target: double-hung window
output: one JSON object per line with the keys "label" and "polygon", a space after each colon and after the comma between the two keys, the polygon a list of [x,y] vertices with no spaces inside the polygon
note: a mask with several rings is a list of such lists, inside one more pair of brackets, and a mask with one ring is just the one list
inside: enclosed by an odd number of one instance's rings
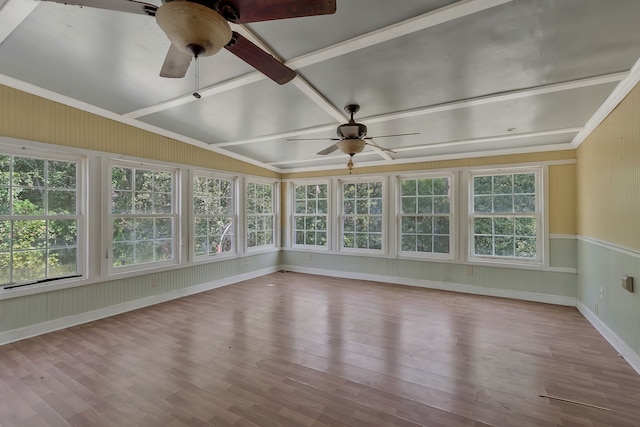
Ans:
{"label": "double-hung window", "polygon": [[194,176],[193,183],[194,236],[194,256],[202,257],[234,252],[235,248],[234,232],[235,206],[235,197],[234,180],[202,174]]}
{"label": "double-hung window", "polygon": [[79,204],[81,200],[80,182],[82,162],[78,159],[48,159],[5,154],[0,154],[0,285],[6,288],[78,276],[82,274],[80,250],[83,246],[83,225],[84,219]]}
{"label": "double-hung window", "polygon": [[346,249],[355,249],[382,252],[383,248],[384,223],[383,214],[383,193],[384,187],[382,179],[358,182],[341,182],[341,227],[342,241],[341,248]]}
{"label": "double-hung window", "polygon": [[111,182],[110,189],[111,199],[110,220],[112,237],[110,254],[111,268],[119,270],[123,270],[130,266],[137,267],[175,263],[177,259],[176,247],[177,237],[176,233],[178,214],[176,191],[177,171],[173,169],[143,165],[114,164],[111,168]]}
{"label": "double-hung window", "polygon": [[327,247],[328,201],[328,186],[325,182],[316,184],[305,184],[295,185],[294,192],[294,219],[293,223],[294,227],[294,244],[318,247]]}
{"label": "double-hung window", "polygon": [[246,236],[247,248],[251,248],[271,246],[275,245],[275,221],[274,198],[274,184],[248,181],[246,187]]}
{"label": "double-hung window", "polygon": [[478,259],[534,262],[541,263],[542,231],[542,222],[540,168],[503,171],[493,173],[475,172],[471,174],[471,198],[470,257]]}
{"label": "double-hung window", "polygon": [[453,226],[451,196],[451,176],[435,177],[400,178],[400,253],[427,254],[441,256],[447,256],[451,254],[452,246]]}

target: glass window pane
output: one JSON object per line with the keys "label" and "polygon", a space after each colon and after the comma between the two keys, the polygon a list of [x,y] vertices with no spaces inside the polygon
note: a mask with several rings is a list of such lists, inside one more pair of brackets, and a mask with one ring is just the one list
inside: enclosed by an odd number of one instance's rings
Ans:
{"label": "glass window pane", "polygon": [[509,213],[513,212],[513,196],[508,195],[506,196],[494,196],[494,212],[499,213]]}
{"label": "glass window pane", "polygon": [[48,257],[47,261],[48,267],[48,277],[57,277],[71,275],[75,274],[77,271],[77,250],[73,247],[68,249],[56,249],[48,251]]}
{"label": "glass window pane", "polygon": [[474,218],[474,234],[479,235],[479,234],[490,235],[493,233],[493,223],[492,218]]}
{"label": "glass window pane", "polygon": [[60,190],[50,190],[48,193],[48,212],[50,215],[57,214],[72,215],[76,213],[76,191]]}
{"label": "glass window pane", "polygon": [[112,170],[112,186],[114,190],[132,190],[132,170],[129,168],[118,167],[114,167]]}
{"label": "glass window pane", "polygon": [[421,179],[419,180],[418,181],[418,195],[432,195],[433,193],[433,181],[430,179]]}
{"label": "glass window pane", "polygon": [[404,196],[411,196],[416,194],[416,180],[412,180],[405,179],[401,180],[401,195]]}
{"label": "glass window pane", "polygon": [[433,239],[433,252],[435,253],[448,254],[449,252],[449,237],[447,236],[434,236]]}
{"label": "glass window pane", "polygon": [[18,157],[14,157],[13,168],[13,186],[40,187],[44,187],[45,183],[45,160]]}
{"label": "glass window pane", "polygon": [[429,214],[433,213],[433,203],[434,199],[431,197],[418,197],[417,202],[417,212],[420,214]]}
{"label": "glass window pane", "polygon": [[0,155],[0,186],[9,186],[10,172],[11,158],[7,155]]}
{"label": "glass window pane", "polygon": [[492,204],[493,198],[490,196],[474,196],[474,212],[479,213],[489,213],[493,212],[493,208]]}
{"label": "glass window pane", "polygon": [[77,221],[73,218],[68,220],[50,220],[48,223],[48,245],[50,248],[57,247],[77,246],[77,237],[78,233],[77,228]]}
{"label": "glass window pane", "polygon": [[150,240],[154,238],[154,218],[141,218],[135,220],[135,240]]}
{"label": "glass window pane", "polygon": [[380,234],[369,234],[369,242],[368,246],[370,250],[371,249],[378,250],[382,248],[382,238]]}
{"label": "glass window pane", "polygon": [[13,200],[13,213],[16,215],[40,215],[44,214],[44,193],[43,189],[38,189],[20,188],[14,187]]}
{"label": "glass window pane", "polygon": [[528,174],[518,174],[514,175],[514,193],[519,194],[535,194],[535,175],[531,173]]}
{"label": "glass window pane", "polygon": [[407,214],[415,214],[417,206],[416,205],[416,198],[414,197],[403,197],[402,200],[402,213]]}
{"label": "glass window pane", "polygon": [[494,217],[494,233],[497,235],[501,235],[512,236],[514,233],[514,217]]}
{"label": "glass window pane", "polygon": [[515,234],[518,236],[525,236],[536,237],[537,233],[536,224],[536,218],[515,218]]}
{"label": "glass window pane", "polygon": [[402,233],[415,233],[416,231],[416,217],[403,217],[401,223],[401,227]]}
{"label": "glass window pane", "polygon": [[372,182],[374,183],[370,183],[370,192],[369,197],[374,198],[382,198],[382,183],[380,182]]}
{"label": "glass window pane", "polygon": [[1,187],[0,188],[0,215],[6,215],[10,214],[9,192],[9,188]]}
{"label": "glass window pane", "polygon": [[449,233],[449,218],[447,217],[435,217],[433,221],[433,233],[442,235],[444,234],[448,235]]}
{"label": "glass window pane", "polygon": [[404,251],[416,251],[416,236],[411,234],[409,235],[403,234],[401,240],[401,250]]}
{"label": "glass window pane", "polygon": [[21,282],[34,281],[45,277],[46,271],[46,251],[42,249],[40,250],[17,251],[13,253],[13,282]]}
{"label": "glass window pane", "polygon": [[474,179],[474,194],[479,195],[488,195],[492,194],[492,176],[475,176]]}
{"label": "glass window pane", "polygon": [[430,235],[418,235],[416,239],[417,249],[418,252],[424,252],[429,253],[433,252],[432,243],[433,245],[433,237]]}
{"label": "glass window pane", "polygon": [[47,243],[46,220],[20,220],[13,222],[13,232],[12,241],[14,250],[24,250],[45,248]]}
{"label": "glass window pane", "polygon": [[306,190],[305,186],[296,186],[295,189],[295,199],[298,200],[305,200],[306,196]]}
{"label": "glass window pane", "polygon": [[433,179],[433,194],[436,195],[448,195],[449,193],[449,187],[448,178],[437,178]]}
{"label": "glass window pane", "polygon": [[417,231],[417,233],[424,234],[432,234],[433,230],[433,217],[418,217],[416,221]]}
{"label": "glass window pane", "polygon": [[321,200],[318,200],[318,208],[317,212],[320,213],[327,213],[327,200]]}
{"label": "glass window pane", "polygon": [[536,247],[536,238],[517,238],[515,242],[515,257],[531,258],[535,258],[537,250]]}
{"label": "glass window pane", "polygon": [[[0,221],[0,252],[8,251],[11,247],[11,221]],[[8,269],[8,264],[7,267]]]}
{"label": "glass window pane", "polygon": [[48,161],[47,178],[49,188],[68,189],[75,189],[76,185],[76,164],[71,162],[52,161]]}
{"label": "glass window pane", "polygon": [[495,256],[505,256],[509,257],[514,256],[514,245],[515,241],[513,237],[499,236],[495,236]]}
{"label": "glass window pane", "polygon": [[513,175],[497,175],[493,177],[493,194],[513,194]]}
{"label": "glass window pane", "polygon": [[139,241],[134,242],[135,254],[135,263],[146,263],[154,261],[154,254],[155,250],[153,241]]}
{"label": "glass window pane", "polygon": [[449,197],[434,197],[434,213],[449,213],[450,211],[450,202]]}
{"label": "glass window pane", "polygon": [[535,212],[535,195],[514,195],[514,211],[521,213],[531,213]]}
{"label": "glass window pane", "polygon": [[474,236],[474,250],[476,255],[493,255],[493,238],[490,236]]}

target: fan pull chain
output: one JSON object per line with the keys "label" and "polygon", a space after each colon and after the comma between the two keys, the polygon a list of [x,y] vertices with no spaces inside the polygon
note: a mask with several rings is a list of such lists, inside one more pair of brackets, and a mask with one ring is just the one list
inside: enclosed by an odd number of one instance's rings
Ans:
{"label": "fan pull chain", "polygon": [[195,70],[195,87],[193,95],[196,99],[200,99],[201,97],[202,96],[198,93],[199,85],[199,65],[198,56],[194,54]]}
{"label": "fan pull chain", "polygon": [[353,167],[354,165],[352,160],[353,156],[354,155],[350,155],[350,157],[347,165],[348,167],[349,175],[353,174],[352,173]]}

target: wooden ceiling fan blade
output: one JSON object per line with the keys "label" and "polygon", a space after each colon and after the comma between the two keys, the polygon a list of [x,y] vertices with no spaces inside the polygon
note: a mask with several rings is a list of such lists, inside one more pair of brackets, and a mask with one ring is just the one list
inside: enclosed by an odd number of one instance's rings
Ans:
{"label": "wooden ceiling fan blade", "polygon": [[328,141],[326,140],[335,141],[340,141],[340,139],[336,138],[290,138],[285,140],[290,141]]}
{"label": "wooden ceiling fan blade", "polygon": [[161,77],[172,78],[180,78],[184,77],[188,69],[192,59],[192,57],[173,45],[171,44],[164,61],[160,74]]}
{"label": "wooden ceiling fan blade", "polygon": [[380,138],[395,137],[404,136],[415,135],[419,135],[419,133],[404,133],[402,134],[398,134],[386,135],[367,137],[363,139],[370,140],[371,140],[374,138]]}
{"label": "wooden ceiling fan blade", "polygon": [[72,5],[110,10],[154,16],[158,7],[157,5],[131,0],[39,0],[42,1],[46,1],[59,3],[68,5]]}
{"label": "wooden ceiling fan blade", "polygon": [[281,62],[241,35],[233,31],[232,40],[224,47],[229,51],[280,85],[287,83],[295,77],[296,73]]}
{"label": "wooden ceiling fan blade", "polygon": [[225,3],[236,10],[238,15],[237,19],[230,19],[223,13],[225,17],[233,22],[241,24],[255,22],[311,16],[330,14],[336,13],[336,0],[306,0],[302,1],[298,0],[231,0],[229,1],[221,1],[218,10],[224,11]]}
{"label": "wooden ceiling fan blade", "polygon": [[391,149],[386,148],[372,142],[374,141],[370,140],[369,142],[366,142],[366,144],[374,147],[382,151],[386,152],[395,153],[393,154],[397,153]]}
{"label": "wooden ceiling fan blade", "polygon": [[334,144],[317,153],[315,154],[320,155],[327,155],[337,150],[338,148],[337,144]]}

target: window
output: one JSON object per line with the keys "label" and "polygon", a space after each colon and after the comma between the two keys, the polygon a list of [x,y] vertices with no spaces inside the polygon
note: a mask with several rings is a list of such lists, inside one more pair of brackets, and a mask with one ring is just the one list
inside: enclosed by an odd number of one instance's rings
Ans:
{"label": "window", "polygon": [[295,198],[294,231],[294,244],[299,245],[322,246],[327,247],[327,221],[328,199],[327,194],[328,188],[328,184],[310,184],[306,185],[296,185],[294,190]]}
{"label": "window", "polygon": [[273,184],[268,184],[248,182],[246,192],[247,247],[251,248],[265,246],[274,245],[274,224],[275,220],[274,209],[274,188]]}
{"label": "window", "polygon": [[435,177],[433,178],[422,178],[400,179],[400,193],[401,197],[400,210],[400,252],[439,254],[450,254],[452,229],[450,177]]}
{"label": "window", "polygon": [[496,258],[529,261],[540,261],[541,213],[539,191],[539,170],[533,171],[517,171],[512,173],[486,174],[472,174],[472,228],[471,233],[473,241],[471,247],[471,255],[480,258]]}
{"label": "window", "polygon": [[342,183],[342,205],[341,209],[342,223],[342,248],[349,248],[382,251],[383,219],[383,181],[371,181],[373,182]]}
{"label": "window", "polygon": [[43,159],[0,154],[0,282],[5,288],[69,277],[76,277],[80,275],[79,258],[79,246],[82,217],[79,213],[78,204],[80,196],[78,179],[80,166],[78,161]]}
{"label": "window", "polygon": [[145,264],[172,262],[177,258],[175,252],[177,212],[174,193],[176,174],[175,170],[166,170],[147,167],[133,167],[122,165],[116,165],[111,168],[111,221],[112,229],[111,266],[116,269]]}
{"label": "window", "polygon": [[232,252],[234,248],[234,219],[235,215],[234,190],[233,180],[206,176],[195,176],[193,182],[194,231],[195,256],[206,256]]}

